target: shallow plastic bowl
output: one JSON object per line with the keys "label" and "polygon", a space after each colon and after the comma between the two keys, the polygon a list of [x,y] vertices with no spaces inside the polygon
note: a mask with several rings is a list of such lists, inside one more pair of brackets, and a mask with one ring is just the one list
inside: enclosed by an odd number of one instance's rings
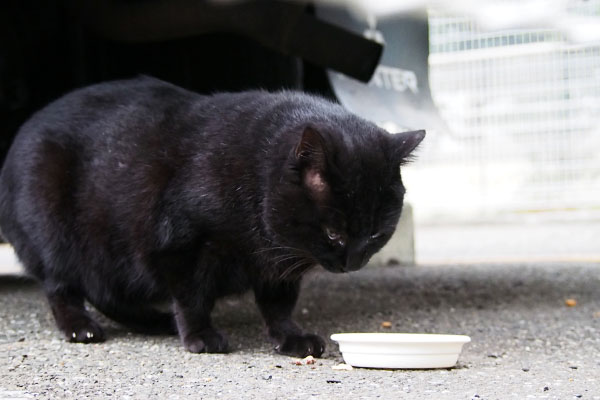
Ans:
{"label": "shallow plastic bowl", "polygon": [[331,335],[331,340],[338,341],[345,363],[357,367],[395,369],[449,368],[455,365],[464,344],[471,341],[470,336],[458,335],[399,333],[342,333]]}

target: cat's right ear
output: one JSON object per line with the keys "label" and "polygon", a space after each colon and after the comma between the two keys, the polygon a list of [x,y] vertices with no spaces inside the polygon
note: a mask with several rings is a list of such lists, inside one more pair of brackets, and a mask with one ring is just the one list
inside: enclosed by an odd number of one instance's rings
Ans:
{"label": "cat's right ear", "polygon": [[326,162],[326,148],[324,139],[318,131],[311,127],[306,127],[303,132],[301,139],[296,148],[295,153],[297,160],[303,164],[307,164],[320,169],[324,170]]}
{"label": "cat's right ear", "polygon": [[326,195],[329,190],[329,186],[326,181],[325,177],[326,163],[326,146],[325,141],[320,133],[315,129],[307,126],[304,130],[301,138],[295,150],[295,155],[297,160],[300,164],[302,172],[303,183],[310,191],[315,198],[319,199]]}
{"label": "cat's right ear", "polygon": [[393,136],[393,147],[394,157],[395,161],[402,165],[410,159],[410,155],[417,147],[425,137],[425,130],[419,130],[417,131],[413,131],[398,133]]}

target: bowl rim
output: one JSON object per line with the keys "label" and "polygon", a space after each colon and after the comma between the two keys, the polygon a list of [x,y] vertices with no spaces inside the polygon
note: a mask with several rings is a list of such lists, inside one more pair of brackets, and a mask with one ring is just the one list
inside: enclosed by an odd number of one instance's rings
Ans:
{"label": "bowl rim", "polygon": [[433,344],[456,343],[468,343],[472,340],[468,335],[445,334],[417,333],[412,333],[372,332],[349,332],[347,333],[339,333],[333,334],[329,337],[335,341],[341,343],[384,343],[388,344],[401,343],[416,343]]}

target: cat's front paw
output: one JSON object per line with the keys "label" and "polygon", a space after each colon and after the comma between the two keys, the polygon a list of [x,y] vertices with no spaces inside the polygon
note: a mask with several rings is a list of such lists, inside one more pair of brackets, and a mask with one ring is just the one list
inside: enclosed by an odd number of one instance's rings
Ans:
{"label": "cat's front paw", "polygon": [[311,355],[315,357],[320,357],[325,349],[325,342],[320,336],[312,334],[306,334],[302,335],[290,335],[286,336],[282,343],[275,347],[276,351],[281,354],[299,357],[303,358]]}
{"label": "cat's front paw", "polygon": [[228,340],[223,334],[213,329],[206,329],[200,332],[187,334],[183,340],[183,344],[185,349],[193,353],[200,353],[204,352],[209,353],[226,353],[228,350]]}
{"label": "cat's front paw", "polygon": [[72,342],[83,343],[92,343],[103,342],[105,339],[103,329],[94,321],[92,319],[79,321],[67,329],[63,330],[68,340]]}

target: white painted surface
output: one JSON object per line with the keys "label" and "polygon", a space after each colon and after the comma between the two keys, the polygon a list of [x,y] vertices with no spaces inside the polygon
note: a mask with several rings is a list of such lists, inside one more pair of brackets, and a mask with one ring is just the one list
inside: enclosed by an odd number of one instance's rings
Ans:
{"label": "white painted surface", "polygon": [[600,221],[579,221],[527,222],[525,214],[522,222],[516,222],[500,224],[464,224],[421,226],[417,224],[415,233],[416,237],[416,246],[417,264],[458,264],[528,262],[591,262],[600,263]]}
{"label": "white painted surface", "polygon": [[411,204],[405,203],[403,209],[401,217],[395,232],[390,240],[383,249],[372,257],[370,264],[378,266],[393,264],[411,265],[415,263],[415,248],[413,214],[413,210]]}
{"label": "white painted surface", "polygon": [[0,275],[24,275],[24,271],[22,266],[16,256],[12,247],[8,244],[0,244]]}

